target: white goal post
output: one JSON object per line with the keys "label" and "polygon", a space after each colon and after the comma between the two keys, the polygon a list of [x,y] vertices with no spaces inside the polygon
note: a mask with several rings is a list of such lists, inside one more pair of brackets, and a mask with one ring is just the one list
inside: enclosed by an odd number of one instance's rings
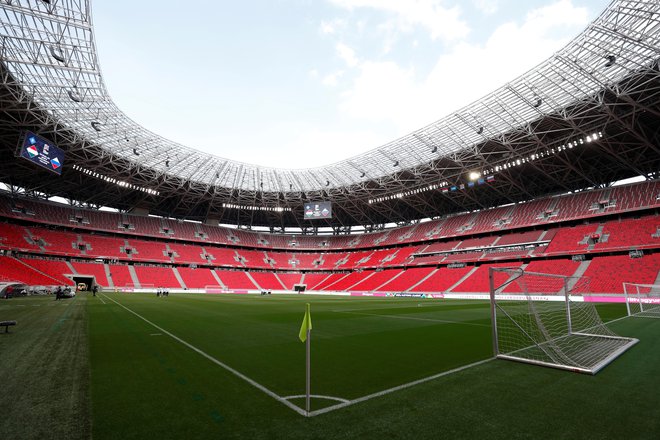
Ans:
{"label": "white goal post", "polygon": [[643,317],[660,318],[660,284],[644,284],[624,282],[623,287],[628,315],[635,317]]}
{"label": "white goal post", "polygon": [[489,268],[492,330],[494,355],[499,358],[512,360],[584,373],[595,374],[636,343],[638,339],[618,336],[604,324],[592,302],[586,302],[579,292],[588,292],[589,279],[585,277],[570,277],[558,275],[528,272],[518,268]]}

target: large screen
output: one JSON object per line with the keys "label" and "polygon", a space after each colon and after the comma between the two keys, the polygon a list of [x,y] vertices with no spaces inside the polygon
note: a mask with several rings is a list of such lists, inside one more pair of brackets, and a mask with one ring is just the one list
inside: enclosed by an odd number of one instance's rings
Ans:
{"label": "large screen", "polygon": [[44,168],[61,175],[62,168],[64,161],[64,151],[60,149],[49,141],[29,131],[27,131],[23,139],[20,156]]}
{"label": "large screen", "polygon": [[332,217],[332,207],[331,202],[309,202],[304,205],[304,220],[325,219]]}

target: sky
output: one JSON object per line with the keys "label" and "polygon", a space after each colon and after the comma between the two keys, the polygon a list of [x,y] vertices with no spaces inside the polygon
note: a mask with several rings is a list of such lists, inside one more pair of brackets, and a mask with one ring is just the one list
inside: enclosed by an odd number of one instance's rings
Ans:
{"label": "sky", "polygon": [[311,168],[332,164],[377,147],[438,120],[494,90],[542,62],[580,33],[609,3],[604,0],[300,0],[227,1],[221,0],[157,1],[99,0],[91,2],[96,44],[105,84],[113,100],[130,118],[155,133],[189,147],[240,162],[278,168]]}

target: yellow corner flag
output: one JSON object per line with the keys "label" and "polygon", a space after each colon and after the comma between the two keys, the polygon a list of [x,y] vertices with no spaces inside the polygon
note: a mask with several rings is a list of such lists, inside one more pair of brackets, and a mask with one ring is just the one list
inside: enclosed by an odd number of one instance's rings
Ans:
{"label": "yellow corner flag", "polygon": [[310,305],[308,302],[306,305],[306,310],[299,334],[299,337],[302,342],[305,342],[307,339],[307,333],[312,330],[311,314],[310,309]]}

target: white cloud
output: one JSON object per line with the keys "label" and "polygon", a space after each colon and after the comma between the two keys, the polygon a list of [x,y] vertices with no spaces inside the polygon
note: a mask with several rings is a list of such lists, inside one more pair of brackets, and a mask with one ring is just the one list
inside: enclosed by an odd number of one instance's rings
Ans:
{"label": "white cloud", "polygon": [[322,81],[321,81],[323,85],[334,87],[338,85],[338,83],[339,79],[343,76],[345,72],[343,70],[339,70],[339,71],[334,72],[323,77]]}
{"label": "white cloud", "polygon": [[575,7],[570,0],[560,0],[550,5],[531,11],[522,24],[511,22],[499,26],[484,44],[458,43],[438,59],[430,73],[419,79],[415,71],[392,62],[364,61],[357,66],[358,73],[349,90],[343,92],[340,110],[357,119],[394,124],[401,135],[430,123],[502,86],[546,59],[562,47],[587,24],[588,16],[585,8]]}
{"label": "white cloud", "polygon": [[329,0],[337,6],[349,10],[361,8],[367,8],[386,12],[396,17],[397,28],[401,31],[408,32],[417,25],[426,29],[433,40],[439,39],[447,42],[459,40],[469,34],[469,28],[466,22],[460,18],[460,8],[456,6],[449,8],[442,6],[441,1],[435,0],[410,0],[406,1],[396,0]]}
{"label": "white cloud", "polygon": [[474,0],[474,5],[477,10],[486,15],[491,15],[498,11],[499,7],[499,0]]}
{"label": "white cloud", "polygon": [[331,35],[336,33],[345,28],[347,24],[345,20],[341,19],[336,19],[328,21],[321,21],[320,32],[323,34]]}
{"label": "white cloud", "polygon": [[[386,143],[392,139],[388,135],[380,134],[367,130],[341,130],[309,128],[300,131],[295,139],[284,145],[285,150],[304,152],[304,154],[288,154],[284,160],[281,154],[272,156],[268,163],[275,167],[298,168],[313,168],[327,165],[331,162],[347,159],[367,150],[373,149]],[[332,152],[333,160],[329,160],[327,155],[319,152]],[[319,154],[310,154],[311,150]]]}
{"label": "white cloud", "polygon": [[346,45],[342,43],[337,43],[336,48],[337,52],[341,59],[346,63],[348,67],[354,67],[358,64],[358,60],[353,49]]}

